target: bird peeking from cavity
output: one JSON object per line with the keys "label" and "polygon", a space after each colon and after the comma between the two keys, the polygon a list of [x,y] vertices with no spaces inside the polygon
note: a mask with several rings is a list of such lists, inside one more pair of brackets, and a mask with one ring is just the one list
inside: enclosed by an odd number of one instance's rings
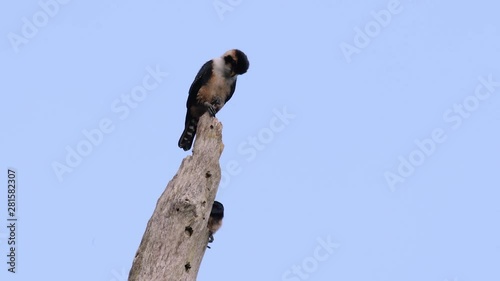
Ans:
{"label": "bird peeking from cavity", "polygon": [[[208,243],[213,243],[214,239],[213,235],[219,230],[222,225],[223,218],[224,216],[224,209],[223,205],[219,202],[218,201],[214,201],[211,211],[207,226],[209,230],[209,236]],[[206,247],[210,248],[209,246]]]}
{"label": "bird peeking from cavity", "polygon": [[185,128],[178,142],[178,146],[186,151],[191,148],[196,132],[199,119],[207,110],[212,117],[231,99],[236,87],[237,76],[246,73],[249,67],[249,62],[246,55],[241,51],[237,49],[233,49],[226,52],[220,57],[207,61],[201,68],[195,78],[190,87],[186,105],[187,111],[185,121]]}

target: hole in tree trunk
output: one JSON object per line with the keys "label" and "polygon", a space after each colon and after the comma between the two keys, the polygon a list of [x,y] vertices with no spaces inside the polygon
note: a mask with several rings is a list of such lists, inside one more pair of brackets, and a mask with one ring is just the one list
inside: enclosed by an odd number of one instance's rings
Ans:
{"label": "hole in tree trunk", "polygon": [[192,235],[193,231],[192,227],[191,226],[187,226],[186,225],[185,230],[188,234],[190,237]]}

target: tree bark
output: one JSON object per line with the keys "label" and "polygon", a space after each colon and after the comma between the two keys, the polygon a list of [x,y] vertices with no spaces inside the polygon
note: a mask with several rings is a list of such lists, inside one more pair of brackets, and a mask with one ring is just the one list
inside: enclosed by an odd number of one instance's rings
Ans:
{"label": "tree bark", "polygon": [[207,224],[209,216],[221,178],[221,171],[219,161],[224,146],[222,142],[222,123],[206,114],[200,118],[192,155],[184,158],[177,173],[168,184],[165,190],[158,200],[156,207],[148,223],[140,245],[134,259],[129,275],[129,281],[192,281],[196,280],[201,261],[206,249],[209,235]]}

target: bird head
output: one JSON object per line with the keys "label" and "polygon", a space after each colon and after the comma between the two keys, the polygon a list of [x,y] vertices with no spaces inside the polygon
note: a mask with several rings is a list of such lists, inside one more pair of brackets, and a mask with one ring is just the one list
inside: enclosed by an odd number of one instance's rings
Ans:
{"label": "bird head", "polygon": [[222,56],[224,60],[226,65],[230,66],[231,70],[231,76],[232,76],[238,75],[246,73],[249,67],[249,62],[246,55],[241,51],[237,49],[233,49],[224,53],[224,55]]}
{"label": "bird head", "polygon": [[223,219],[224,215],[224,209],[223,204],[217,201],[214,201],[211,211],[210,216],[211,217],[215,219],[219,220]]}

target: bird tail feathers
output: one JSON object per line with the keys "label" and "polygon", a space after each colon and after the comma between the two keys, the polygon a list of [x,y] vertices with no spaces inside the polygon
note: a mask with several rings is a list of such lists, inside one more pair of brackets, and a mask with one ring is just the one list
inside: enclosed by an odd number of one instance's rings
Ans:
{"label": "bird tail feathers", "polygon": [[185,151],[189,150],[191,147],[196,133],[198,120],[190,116],[189,111],[186,117],[186,121],[185,128],[179,140],[178,145],[181,148]]}

